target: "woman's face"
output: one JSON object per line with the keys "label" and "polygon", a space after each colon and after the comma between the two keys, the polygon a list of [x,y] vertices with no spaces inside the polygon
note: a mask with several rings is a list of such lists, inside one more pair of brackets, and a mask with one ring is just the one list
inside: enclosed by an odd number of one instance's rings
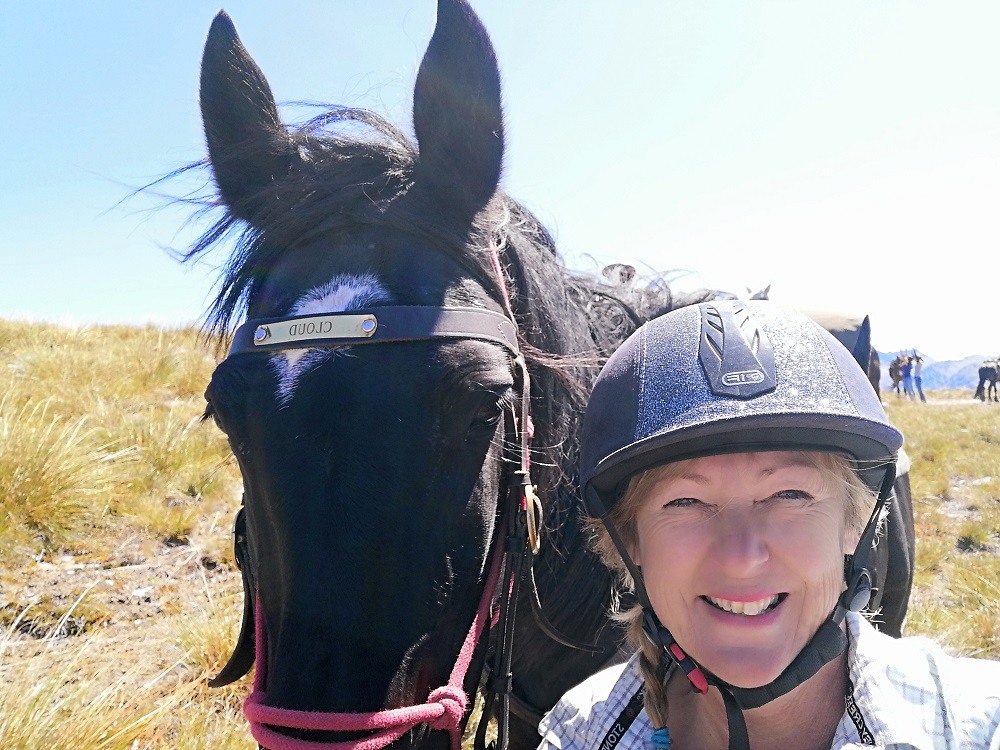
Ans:
{"label": "woman's face", "polygon": [[689,655],[720,678],[738,687],[756,687],[769,683],[785,669],[830,614],[843,588],[844,555],[853,551],[858,536],[845,525],[846,489],[815,467],[799,452],[763,452],[712,456],[678,462],[640,499],[636,517],[637,543],[631,554],[642,569],[644,581],[655,613]]}

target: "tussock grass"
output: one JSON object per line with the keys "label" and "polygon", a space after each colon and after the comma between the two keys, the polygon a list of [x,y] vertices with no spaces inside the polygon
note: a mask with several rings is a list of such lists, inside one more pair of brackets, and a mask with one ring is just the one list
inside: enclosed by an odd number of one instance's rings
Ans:
{"label": "tussock grass", "polygon": [[205,681],[226,658],[238,630],[241,601],[239,577],[232,559],[230,529],[239,498],[239,477],[224,438],[214,425],[202,423],[203,393],[217,359],[196,331],[118,326],[79,328],[0,321],[0,366],[6,369],[6,391],[0,394],[0,628],[0,745],[4,750],[81,749],[175,750],[179,748],[254,749],[239,709],[246,684],[210,692]]}
{"label": "tussock grass", "polygon": [[[217,360],[195,331],[121,326],[74,328],[0,321],[0,365],[8,375],[0,396],[0,748],[7,750],[178,750],[256,750],[239,709],[250,678],[214,691],[205,682],[225,664],[238,633],[243,602],[240,577],[233,560],[230,529],[239,498],[239,475],[224,438],[212,423],[202,423],[203,392]],[[917,572],[906,633],[930,635],[954,652],[1000,659],[1000,406],[973,401],[970,392],[929,392],[927,405],[884,396],[889,416],[907,437],[917,529]]]}
{"label": "tussock grass", "polygon": [[929,392],[927,404],[882,396],[891,420],[902,430],[906,438],[905,448],[913,462],[911,473],[917,543],[917,569],[905,633],[932,636],[953,652],[1000,660],[1000,452],[1000,405],[974,401],[971,392],[949,390]]}
{"label": "tussock grass", "polygon": [[108,444],[102,444],[95,429],[87,424],[86,417],[70,418],[59,415],[50,400],[28,401],[17,391],[10,391],[0,401],[0,536],[9,542],[3,549],[13,550],[36,540],[47,546],[61,547],[73,543],[87,526],[93,526],[115,500],[121,488],[114,464],[125,464],[131,457],[130,449],[116,450]]}

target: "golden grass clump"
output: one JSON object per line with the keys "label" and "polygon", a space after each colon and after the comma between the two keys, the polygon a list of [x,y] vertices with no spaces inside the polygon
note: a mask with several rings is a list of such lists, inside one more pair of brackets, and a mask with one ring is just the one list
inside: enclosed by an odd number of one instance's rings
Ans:
{"label": "golden grass clump", "polygon": [[[175,750],[179,748],[213,750],[250,750],[256,746],[250,738],[241,715],[242,685],[212,691],[205,685],[208,675],[190,653],[180,653],[178,648],[162,647],[163,639],[169,644],[170,627],[154,628],[159,649],[150,649],[142,637],[97,634],[71,640],[54,635],[59,629],[39,641],[26,641],[18,636],[24,618],[19,618],[0,635],[0,746],[7,750],[38,750],[57,747],[61,750]],[[66,619],[73,617],[73,607],[64,614]]]}
{"label": "golden grass clump", "polygon": [[16,638],[20,621],[16,621],[0,635],[0,746],[7,750],[38,750],[57,747],[63,750],[131,750],[161,718],[182,706],[189,690],[166,687],[174,665],[150,675],[144,674],[142,662],[133,661],[123,670],[119,670],[119,661],[107,658],[113,645],[97,635],[76,641],[68,649],[61,638],[49,636],[30,650]]}
{"label": "golden grass clump", "polygon": [[0,359],[8,374],[7,390],[0,398],[0,551],[0,662],[0,749],[29,750],[54,747],[84,750],[174,750],[178,749],[249,750],[255,747],[239,712],[246,681],[227,689],[208,690],[206,680],[224,662],[237,634],[243,592],[231,552],[231,523],[239,501],[239,475],[223,435],[212,423],[202,423],[203,393],[217,360],[213,349],[195,330],[116,326],[82,328],[0,321],[5,343]]}
{"label": "golden grass clump", "polygon": [[57,547],[73,543],[86,528],[94,525],[116,499],[121,489],[117,468],[131,459],[129,449],[117,450],[99,440],[96,429],[83,417],[71,418],[60,415],[48,400],[29,401],[15,391],[9,391],[0,401],[0,538],[8,541],[2,548],[10,551],[37,541],[46,546]]}

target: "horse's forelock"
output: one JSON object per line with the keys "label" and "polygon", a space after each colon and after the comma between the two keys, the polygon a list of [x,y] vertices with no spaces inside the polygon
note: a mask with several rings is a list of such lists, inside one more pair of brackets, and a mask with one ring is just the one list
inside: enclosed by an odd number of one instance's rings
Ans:
{"label": "horse's forelock", "polygon": [[[385,303],[392,300],[389,294],[374,275],[368,274],[353,276],[338,274],[328,281],[303,293],[291,308],[290,315],[315,315],[361,309],[377,303]],[[270,362],[278,377],[277,395],[280,403],[285,404],[293,395],[298,379],[302,373],[333,354],[349,351],[350,347],[338,347],[330,349],[301,349],[293,348],[279,351],[271,355]]]}

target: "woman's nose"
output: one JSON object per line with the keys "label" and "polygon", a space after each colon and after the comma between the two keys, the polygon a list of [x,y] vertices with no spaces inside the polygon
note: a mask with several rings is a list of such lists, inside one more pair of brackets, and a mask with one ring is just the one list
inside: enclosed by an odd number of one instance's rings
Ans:
{"label": "woman's nose", "polygon": [[755,575],[770,557],[770,548],[768,530],[764,521],[751,512],[728,512],[723,510],[716,519],[714,534],[715,558],[727,574],[736,577],[749,577]]}

